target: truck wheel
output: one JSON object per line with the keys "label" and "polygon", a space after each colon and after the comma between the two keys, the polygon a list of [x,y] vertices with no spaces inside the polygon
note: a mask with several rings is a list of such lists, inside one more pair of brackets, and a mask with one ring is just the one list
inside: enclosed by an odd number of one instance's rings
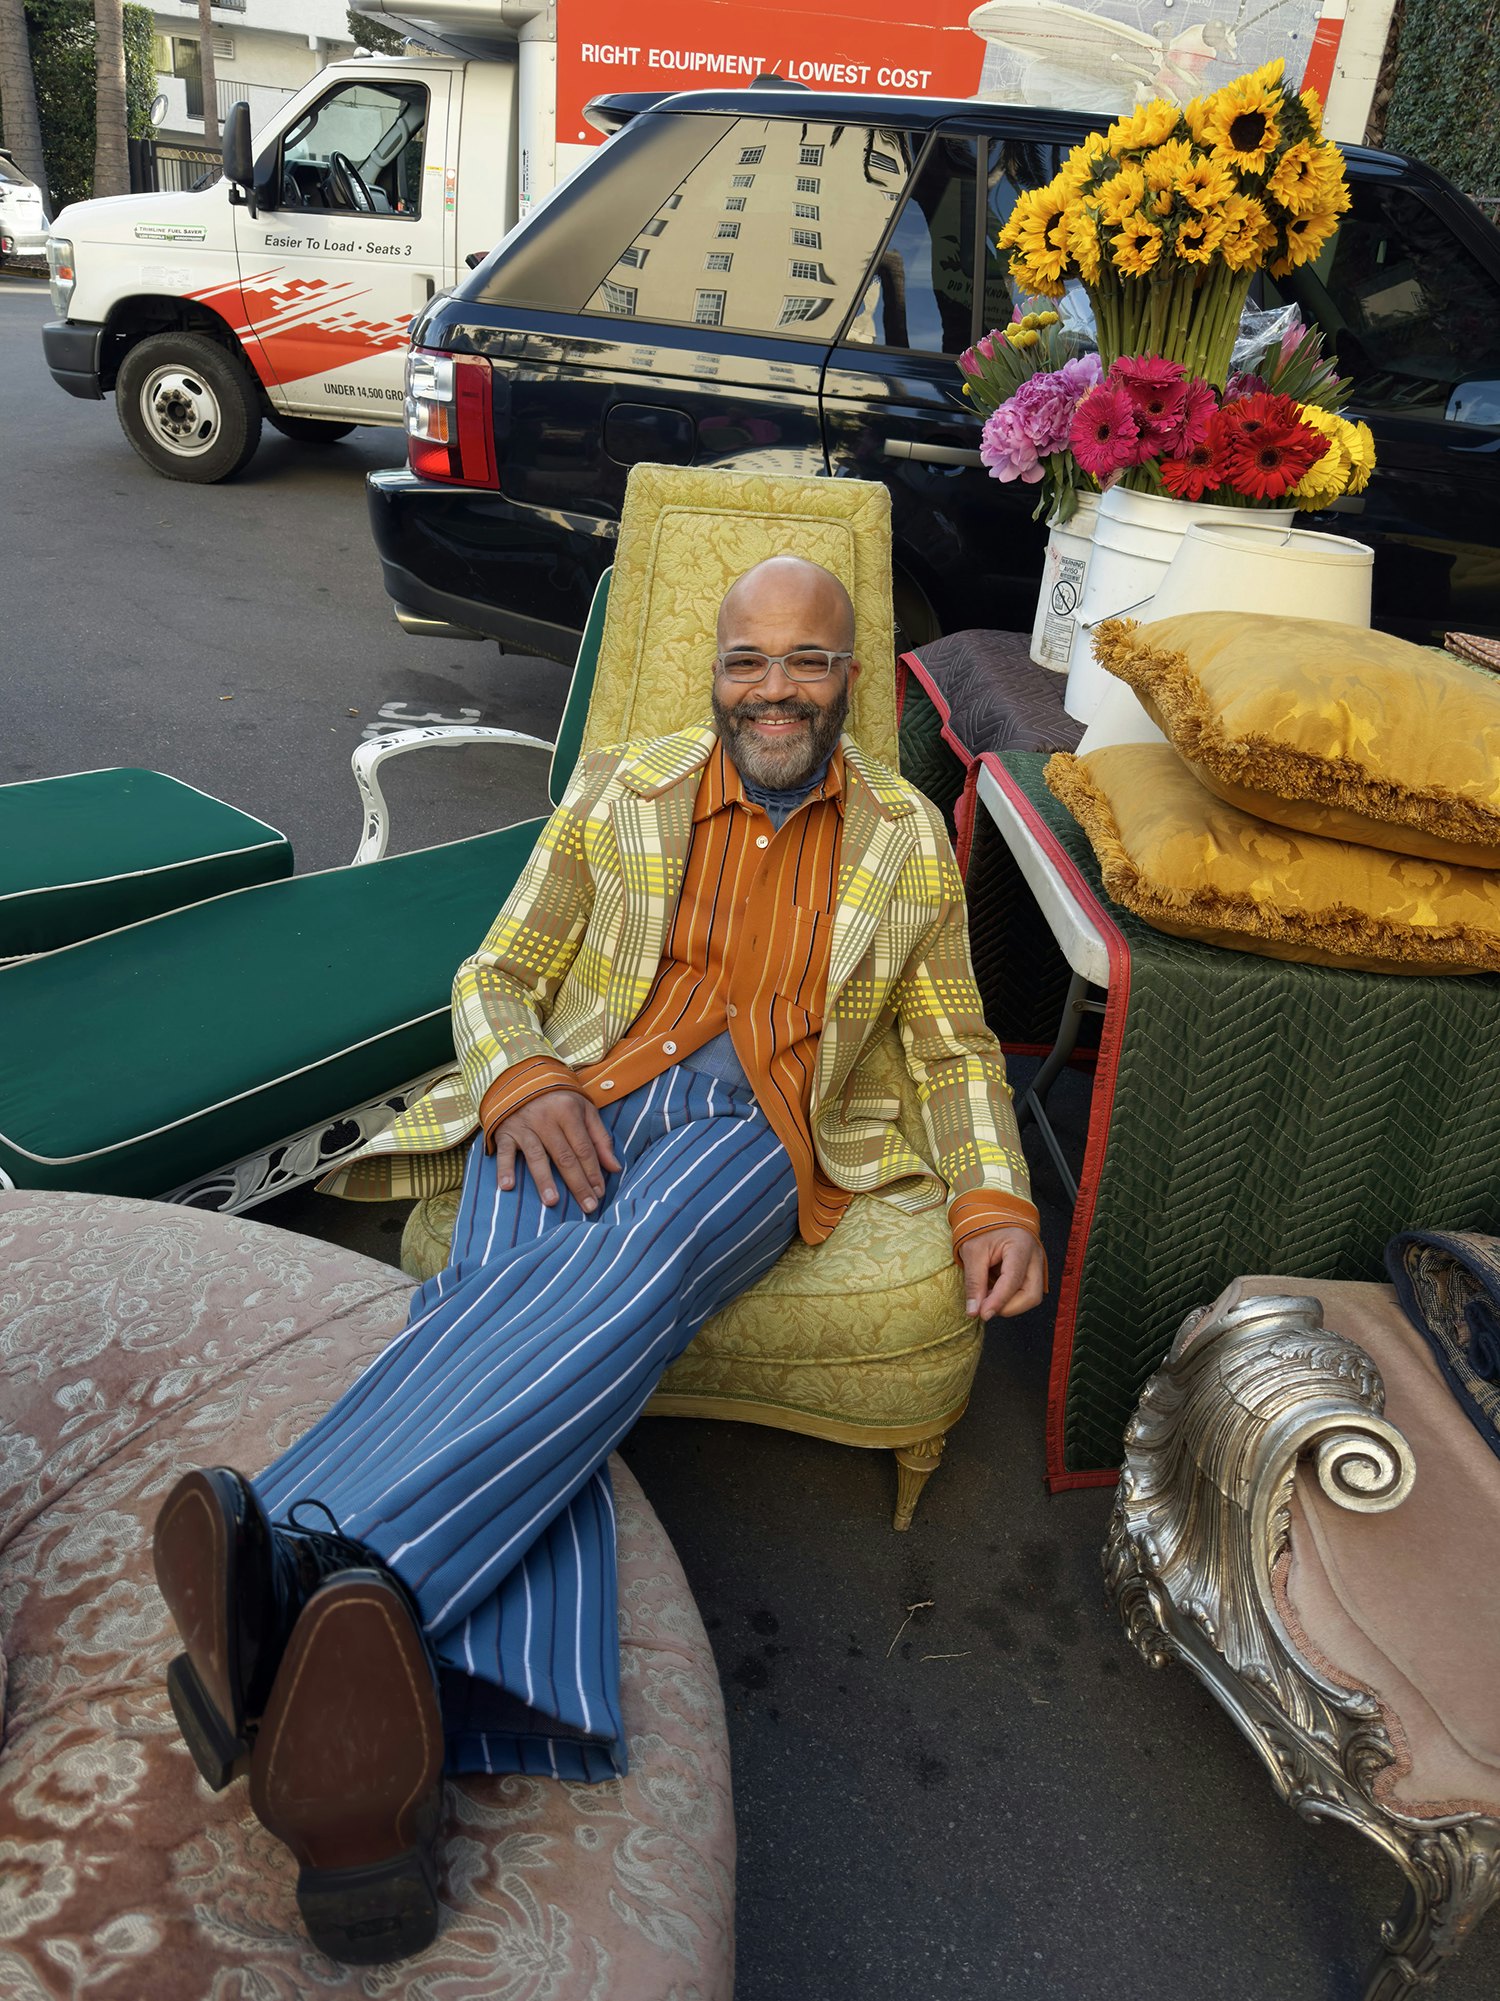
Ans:
{"label": "truck wheel", "polygon": [[193,483],[215,483],[232,477],[244,467],[260,442],[261,416],[257,386],[247,367],[235,354],[203,335],[170,331],[147,338],[130,349],[120,367],[116,387],[117,412],[125,434],[138,454],[163,476]]}
{"label": "truck wheel", "polygon": [[267,420],[274,429],[291,440],[312,444],[331,444],[344,438],[357,428],[356,424],[287,415],[271,410],[267,415]]}

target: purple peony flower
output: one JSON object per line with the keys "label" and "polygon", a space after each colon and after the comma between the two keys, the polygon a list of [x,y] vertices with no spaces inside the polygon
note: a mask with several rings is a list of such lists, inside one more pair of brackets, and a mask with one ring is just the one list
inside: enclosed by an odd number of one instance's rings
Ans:
{"label": "purple peony flower", "polygon": [[1044,473],[1037,449],[1016,414],[1013,399],[1000,407],[987,419],[981,434],[980,457],[993,477],[1003,482],[1019,480],[1028,484],[1039,483]]}
{"label": "purple peony flower", "polygon": [[1083,396],[1099,380],[1098,356],[1088,356],[1068,363],[1058,370],[1031,376],[1019,386],[1007,406],[1013,411],[1038,453],[1043,456],[1066,450],[1074,412]]}

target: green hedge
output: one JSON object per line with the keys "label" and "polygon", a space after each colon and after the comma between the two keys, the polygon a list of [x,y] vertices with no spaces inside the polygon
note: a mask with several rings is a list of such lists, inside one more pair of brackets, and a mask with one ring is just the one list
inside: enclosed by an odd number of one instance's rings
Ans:
{"label": "green hedge", "polygon": [[[95,141],[95,30],[91,0],[29,0],[25,9],[53,215],[70,202],[91,195]],[[132,137],[146,137],[151,132],[150,107],[156,92],[153,50],[154,21],[149,7],[128,4],[124,7],[128,132]]]}
{"label": "green hedge", "polygon": [[1500,37],[1496,31],[1496,0],[1407,0],[1398,38],[1394,85],[1384,133],[1386,145],[1426,160],[1472,196],[1500,195],[1500,118],[1494,109],[1500,102]]}

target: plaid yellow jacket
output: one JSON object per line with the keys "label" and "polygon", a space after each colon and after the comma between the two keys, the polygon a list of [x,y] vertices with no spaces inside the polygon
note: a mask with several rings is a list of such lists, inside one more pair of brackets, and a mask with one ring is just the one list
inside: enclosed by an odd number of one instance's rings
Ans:
{"label": "plaid yellow jacket", "polygon": [[[909,1211],[985,1189],[1027,1203],[1029,1187],[999,1045],[984,1021],[972,973],[962,883],[941,816],[923,795],[845,738],[846,786],[840,868],[825,1008],[810,1109],[815,1147],[829,1179],[851,1192],[874,1191]],[[699,777],[717,739],[711,724],[597,753],[585,758],[480,949],[459,967],[452,992],[456,1067],[370,1144],[320,1184],[326,1191],[364,1199],[424,1196],[457,1186],[485,1091],[512,1063],[552,1055],[575,1067],[601,1060],[637,1017],[658,971],[686,867]],[[901,1131],[888,1056],[895,1025],[921,1109],[926,1159]]]}

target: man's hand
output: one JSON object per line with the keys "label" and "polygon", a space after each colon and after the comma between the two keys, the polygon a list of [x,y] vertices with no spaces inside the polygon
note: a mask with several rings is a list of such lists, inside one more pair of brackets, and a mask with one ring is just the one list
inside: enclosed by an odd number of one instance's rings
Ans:
{"label": "man's hand", "polygon": [[959,1247],[958,1253],[964,1274],[967,1312],[982,1318],[1016,1316],[1038,1305],[1044,1296],[1045,1262],[1042,1246],[1031,1232],[1021,1228],[1004,1228],[968,1237]]}
{"label": "man's hand", "polygon": [[518,1154],[522,1157],[544,1204],[553,1207],[559,1199],[555,1176],[559,1177],[587,1213],[593,1213],[604,1194],[606,1172],[621,1168],[604,1125],[594,1105],[578,1091],[560,1089],[539,1094],[499,1123],[493,1134],[500,1189],[509,1191],[515,1184]]}

